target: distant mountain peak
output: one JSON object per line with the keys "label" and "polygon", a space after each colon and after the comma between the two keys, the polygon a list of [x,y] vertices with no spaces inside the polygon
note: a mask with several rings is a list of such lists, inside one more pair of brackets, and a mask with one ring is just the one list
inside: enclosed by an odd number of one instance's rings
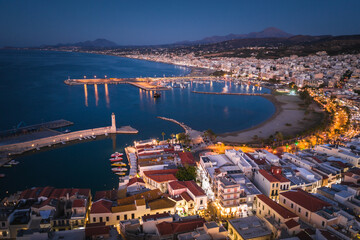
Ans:
{"label": "distant mountain peak", "polygon": [[94,47],[99,48],[97,47],[104,48],[108,48],[115,47],[119,46],[115,43],[106,39],[102,38],[98,38],[98,39],[91,41],[86,41],[74,43],[62,44],[57,44],[56,47],[79,47],[90,48]]}
{"label": "distant mountain peak", "polygon": [[259,32],[253,32],[246,34],[235,34],[231,33],[227,35],[223,36],[213,36],[204,38],[200,40],[192,41],[186,41],[178,42],[175,44],[184,44],[188,45],[195,44],[207,44],[220,42],[237,39],[258,38],[288,38],[292,36],[294,36],[275,27],[269,27]]}

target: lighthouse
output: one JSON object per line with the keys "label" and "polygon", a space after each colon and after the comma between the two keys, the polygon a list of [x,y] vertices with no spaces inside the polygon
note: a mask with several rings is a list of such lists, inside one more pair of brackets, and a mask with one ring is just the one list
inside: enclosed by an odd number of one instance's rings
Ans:
{"label": "lighthouse", "polygon": [[111,121],[112,125],[111,126],[111,132],[115,133],[116,131],[116,124],[115,115],[113,112],[111,116]]}

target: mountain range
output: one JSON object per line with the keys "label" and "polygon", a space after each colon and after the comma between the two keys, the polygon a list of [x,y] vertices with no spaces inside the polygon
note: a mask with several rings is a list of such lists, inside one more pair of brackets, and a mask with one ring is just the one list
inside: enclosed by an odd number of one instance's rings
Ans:
{"label": "mountain range", "polygon": [[[270,27],[258,32],[253,32],[246,34],[229,34],[225,36],[217,36],[207,37],[200,40],[192,41],[184,41],[178,42],[171,44],[166,44],[161,46],[170,46],[168,47],[175,46],[184,45],[184,46],[188,45],[207,44],[215,43],[232,40],[237,39],[270,38],[287,38],[293,36],[293,35],[285,32],[281,30],[274,27]],[[106,39],[97,39],[93,41],[88,41],[73,43],[62,44],[58,44],[53,46],[45,46],[48,47],[69,47],[92,48],[110,48],[121,47],[114,42],[110,41]]]}
{"label": "mountain range", "polygon": [[187,41],[177,42],[174,44],[179,45],[187,45],[202,44],[206,44],[222,42],[232,40],[238,39],[269,38],[288,38],[294,35],[287,33],[277,28],[273,27],[269,27],[259,32],[253,32],[246,34],[229,34],[225,36],[217,36],[207,37],[200,40],[192,41]]}

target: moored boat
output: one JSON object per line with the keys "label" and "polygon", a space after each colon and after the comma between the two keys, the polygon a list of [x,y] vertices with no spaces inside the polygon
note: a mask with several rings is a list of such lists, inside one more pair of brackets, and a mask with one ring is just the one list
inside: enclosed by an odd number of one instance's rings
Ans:
{"label": "moored boat", "polygon": [[126,168],[116,167],[111,169],[113,170],[112,171],[118,172],[123,171],[127,171],[127,169]]}
{"label": "moored boat", "polygon": [[120,157],[115,157],[117,158],[112,158],[108,159],[112,162],[116,162],[121,161],[124,159]]}
{"label": "moored boat", "polygon": [[117,163],[112,163],[111,166],[117,167],[121,167],[126,166],[126,164],[122,162],[115,162]]}
{"label": "moored boat", "polygon": [[122,176],[126,175],[125,174],[124,172],[116,172],[115,174]]}
{"label": "moored boat", "polygon": [[116,152],[112,154],[111,155],[112,158],[119,157],[123,156],[123,153]]}

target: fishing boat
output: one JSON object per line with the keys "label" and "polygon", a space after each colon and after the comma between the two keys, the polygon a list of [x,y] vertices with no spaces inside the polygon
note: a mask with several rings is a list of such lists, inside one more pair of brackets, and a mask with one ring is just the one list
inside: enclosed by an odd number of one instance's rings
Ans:
{"label": "fishing boat", "polygon": [[111,169],[113,170],[111,171],[119,172],[123,171],[127,171],[127,169],[126,168],[116,167]]}
{"label": "fishing boat", "polygon": [[115,174],[122,176],[126,175],[125,174],[124,172],[116,172]]}
{"label": "fishing boat", "polygon": [[123,156],[123,153],[116,152],[111,155],[112,158],[119,157]]}
{"label": "fishing boat", "polygon": [[112,163],[111,166],[117,167],[121,167],[126,166],[126,164],[122,162],[115,162],[117,163]]}
{"label": "fishing boat", "polygon": [[112,162],[116,162],[121,161],[124,159],[120,157],[115,157],[117,158],[112,158],[108,159]]}

